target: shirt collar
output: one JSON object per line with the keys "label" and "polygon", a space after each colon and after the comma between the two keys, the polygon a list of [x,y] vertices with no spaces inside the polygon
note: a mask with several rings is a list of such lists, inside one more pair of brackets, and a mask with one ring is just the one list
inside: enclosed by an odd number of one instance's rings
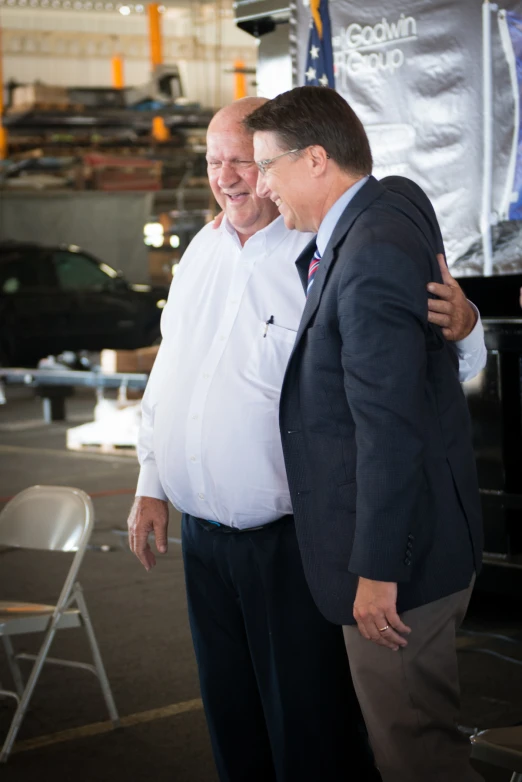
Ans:
{"label": "shirt collar", "polygon": [[342,214],[354,196],[363,186],[368,181],[369,177],[365,176],[345,191],[329,210],[320,225],[316,240],[317,248],[321,256],[323,256],[335,228]]}
{"label": "shirt collar", "polygon": [[[255,233],[253,236],[248,239],[244,246],[250,246],[255,243],[259,245],[263,250],[269,253],[273,252],[277,246],[285,237],[289,232],[284,223],[284,218],[280,215],[269,224],[269,225]],[[228,234],[238,246],[242,249],[236,231],[225,216],[220,227],[221,232]]]}

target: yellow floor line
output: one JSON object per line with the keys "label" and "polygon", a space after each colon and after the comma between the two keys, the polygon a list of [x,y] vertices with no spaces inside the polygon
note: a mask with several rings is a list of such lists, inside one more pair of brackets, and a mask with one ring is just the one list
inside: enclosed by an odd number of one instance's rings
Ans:
{"label": "yellow floor line", "polygon": [[[99,735],[110,732],[113,728],[112,722],[104,721],[66,730],[59,732],[17,742],[14,746],[13,752],[21,752],[78,739]],[[196,711],[202,709],[202,699],[194,699],[185,702],[181,702],[158,708],[129,715],[120,719],[122,728],[150,722],[188,712]]]}

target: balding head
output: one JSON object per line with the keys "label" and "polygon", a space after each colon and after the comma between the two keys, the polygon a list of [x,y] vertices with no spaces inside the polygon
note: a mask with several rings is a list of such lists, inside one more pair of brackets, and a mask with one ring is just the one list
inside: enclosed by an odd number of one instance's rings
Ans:
{"label": "balding head", "polygon": [[248,115],[267,102],[267,99],[255,97],[245,97],[221,109],[215,114],[208,127],[208,133],[226,131],[233,127],[238,129],[242,129],[242,122]]}
{"label": "balding head", "polygon": [[258,197],[256,191],[258,171],[253,158],[253,137],[243,126],[243,120],[256,109],[265,103],[267,99],[248,97],[239,100],[217,112],[209,125],[207,133],[207,167],[210,185],[217,201],[226,214],[230,223],[235,229],[242,244],[251,236],[271,223],[279,212],[271,200]]}

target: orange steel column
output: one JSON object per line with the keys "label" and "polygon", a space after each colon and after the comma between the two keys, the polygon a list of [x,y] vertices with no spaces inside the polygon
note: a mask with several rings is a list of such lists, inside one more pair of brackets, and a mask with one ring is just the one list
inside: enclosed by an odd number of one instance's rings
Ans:
{"label": "orange steel column", "polygon": [[234,100],[237,100],[247,96],[247,89],[245,69],[245,63],[238,59],[234,64]]}
{"label": "orange steel column", "polygon": [[112,81],[113,87],[122,89],[124,86],[124,78],[123,63],[123,59],[121,55],[114,55],[111,62],[112,68]]}
{"label": "orange steel column", "polygon": [[3,53],[2,48],[2,30],[0,26],[0,159],[6,159],[8,156],[8,145],[7,132],[2,123],[3,122],[4,106],[4,88],[2,62]]}
{"label": "orange steel column", "polygon": [[159,11],[159,7],[157,3],[148,4],[149,35],[150,53],[151,66],[153,70],[157,66],[163,63],[162,41],[161,26],[161,16]]}

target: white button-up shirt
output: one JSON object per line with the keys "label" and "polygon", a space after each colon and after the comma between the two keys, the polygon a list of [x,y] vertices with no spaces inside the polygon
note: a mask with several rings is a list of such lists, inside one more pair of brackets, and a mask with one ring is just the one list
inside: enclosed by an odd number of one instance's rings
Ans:
{"label": "white button-up shirt", "polygon": [[[292,512],[278,424],[279,399],[283,379],[306,298],[294,262],[313,235],[286,230],[282,216],[250,238],[242,247],[235,232],[226,219],[218,230],[206,225],[192,241],[179,266],[162,317],[162,342],[143,399],[138,455],[141,466],[136,495],[168,499],[182,512],[243,529],[267,523]],[[484,338],[478,328],[460,346],[467,355],[464,375],[468,378],[479,371]]]}

